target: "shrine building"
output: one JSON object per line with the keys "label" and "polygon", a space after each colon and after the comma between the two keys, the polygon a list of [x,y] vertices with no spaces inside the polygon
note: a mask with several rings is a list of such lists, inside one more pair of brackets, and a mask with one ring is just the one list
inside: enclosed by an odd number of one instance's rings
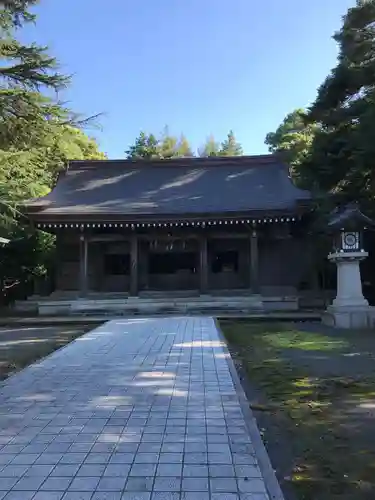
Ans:
{"label": "shrine building", "polygon": [[166,160],[101,160],[71,161],[59,176],[55,186],[48,195],[28,202],[24,208],[30,221],[39,229],[56,235],[57,267],[54,290],[49,300],[90,300],[138,297],[164,297],[257,296],[260,304],[263,297],[294,295],[303,279],[310,254],[306,236],[307,221],[311,210],[311,194],[296,187],[290,178],[288,167],[275,155],[192,158],[181,158]]}

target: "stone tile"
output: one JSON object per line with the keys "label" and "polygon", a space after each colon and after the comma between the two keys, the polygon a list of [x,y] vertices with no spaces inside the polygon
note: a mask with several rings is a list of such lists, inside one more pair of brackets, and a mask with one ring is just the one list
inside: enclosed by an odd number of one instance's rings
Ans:
{"label": "stone tile", "polygon": [[145,442],[147,443],[140,443],[140,444],[137,451],[139,453],[150,453],[155,452],[159,453],[161,450],[162,443],[149,443]]}
{"label": "stone tile", "polygon": [[41,477],[35,476],[31,477],[23,476],[13,487],[13,489],[17,491],[37,491],[45,480],[47,478],[45,477]]}
{"label": "stone tile", "polygon": [[71,453],[84,453],[87,455],[91,450],[93,446],[93,444],[91,443],[77,442],[79,443],[72,443],[72,444],[69,448],[68,452]]}
{"label": "stone tile", "polygon": [[4,490],[8,491],[16,484],[19,479],[19,478],[12,477],[14,478],[7,478],[3,477],[2,479],[1,477],[1,488],[6,489]]}
{"label": "stone tile", "polygon": [[35,496],[32,497],[33,500],[61,500],[63,497],[64,493],[61,491],[38,491]]}
{"label": "stone tile", "polygon": [[240,494],[240,500],[269,500],[269,498],[268,494],[260,493],[246,493],[244,494]]}
{"label": "stone tile", "polygon": [[48,477],[45,481],[41,486],[40,488],[41,490],[56,491],[66,491],[71,483],[72,482],[72,478],[66,477]]}
{"label": "stone tile", "polygon": [[99,491],[116,491],[120,492],[124,489],[126,481],[126,477],[102,477],[99,482],[97,489]]}
{"label": "stone tile", "polygon": [[182,464],[180,463],[160,463],[157,467],[157,473],[156,471],[157,476],[169,476],[174,477],[183,475],[182,474]]}
{"label": "stone tile", "polygon": [[116,452],[110,457],[109,464],[133,464],[135,455],[131,453],[118,453]]}
{"label": "stone tile", "polygon": [[121,498],[121,500],[150,500],[151,496],[151,493],[149,492],[124,492]]}
{"label": "stone tile", "polygon": [[207,435],[207,442],[213,444],[228,444],[229,440],[227,435],[225,434],[211,434]]}
{"label": "stone tile", "polygon": [[87,455],[87,453],[74,453],[68,452],[63,455],[60,461],[61,464],[79,464],[83,463]]}
{"label": "stone tile", "polygon": [[157,463],[159,459],[159,453],[157,452],[151,452],[149,453],[137,453],[134,458],[134,463],[140,463],[144,464],[151,463]]}
{"label": "stone tile", "polygon": [[248,479],[244,478],[241,478],[237,479],[238,489],[240,493],[266,493],[266,488],[263,479],[251,478]]}
{"label": "stone tile", "polygon": [[229,465],[232,464],[232,455],[229,453],[208,453],[208,463],[211,464],[225,464]]}
{"label": "stone tile", "polygon": [[75,477],[69,487],[70,492],[71,491],[76,491],[81,492],[79,491],[88,492],[93,492],[96,488],[99,482],[100,477]]}
{"label": "stone tile", "polygon": [[210,464],[212,465],[209,465],[209,473],[210,477],[234,477],[235,475],[235,471],[232,465],[231,465]]}
{"label": "stone tile", "polygon": [[35,460],[35,464],[40,465],[55,465],[60,461],[64,454],[60,453],[55,453],[57,454],[51,453],[44,453],[40,455],[39,455],[36,461]]}
{"label": "stone tile", "polygon": [[195,492],[183,491],[181,495],[181,500],[210,500],[210,496],[208,492]]}
{"label": "stone tile", "polygon": [[[68,451],[71,444],[72,443],[56,443],[52,442],[48,447],[38,452],[43,453],[41,452],[50,453],[64,453]],[[32,451],[29,452],[32,453]]]}
{"label": "stone tile", "polygon": [[63,500],[91,500],[92,496],[92,493],[90,492],[76,492],[72,491],[65,493],[65,494],[62,499]]}
{"label": "stone tile", "polygon": [[207,464],[208,462],[208,458],[207,453],[203,452],[197,452],[193,453],[184,453],[183,458],[184,465],[185,464]]}
{"label": "stone tile", "polygon": [[32,465],[27,471],[27,475],[30,476],[42,476],[46,477],[51,473],[55,466],[53,465]]}
{"label": "stone tile", "polygon": [[192,465],[188,464],[183,466],[183,476],[186,477],[208,477],[208,466],[204,465]]}
{"label": "stone tile", "polygon": [[182,491],[185,492],[204,492],[209,491],[209,481],[207,478],[195,477],[187,477],[182,479]]}
{"label": "stone tile", "polygon": [[11,461],[12,465],[30,465],[34,464],[40,455],[38,454],[30,454],[22,453],[18,455]]}
{"label": "stone tile", "polygon": [[28,466],[20,465],[13,465],[11,464],[6,466],[1,470],[0,475],[0,481],[1,483],[3,477],[14,477],[19,478],[23,476],[29,469],[29,467]]}
{"label": "stone tile", "polygon": [[99,464],[107,464],[109,461],[111,457],[111,453],[89,453],[86,457],[84,463]]}
{"label": "stone tile", "polygon": [[83,464],[79,469],[77,473],[77,477],[81,476],[90,477],[99,477],[103,475],[106,468],[106,465],[102,464]]}
{"label": "stone tile", "polygon": [[208,443],[208,452],[213,453],[231,453],[231,450],[228,444],[224,443]]}
{"label": "stone tile", "polygon": [[242,478],[248,477],[249,478],[260,478],[262,477],[261,472],[258,466],[250,465],[235,465],[235,473],[237,477]]}
{"label": "stone tile", "polygon": [[[0,407],[8,408],[12,400],[10,413],[23,422],[11,432],[7,432],[9,417],[0,415],[0,489],[6,493],[11,492],[25,500],[29,492],[37,492],[41,500],[48,495],[60,499],[64,488],[69,488],[62,500],[121,500],[150,500],[154,483],[153,500],[240,500],[249,500],[249,494],[262,495],[263,480],[259,474],[254,448],[247,430],[226,359],[216,354],[225,352],[218,344],[218,334],[211,318],[148,318],[129,321],[125,319],[112,321],[87,334],[89,341],[74,343],[42,361],[43,377],[38,376],[28,367],[20,377],[3,382]],[[25,404],[25,397],[34,392],[53,393],[54,402],[36,401]],[[233,492],[221,490],[232,488],[235,464],[237,489]],[[150,381],[153,387],[134,386],[134,382]],[[208,345],[215,343],[211,349],[198,349],[201,342]],[[212,484],[211,499],[208,494],[209,476]],[[186,488],[180,493],[181,479]],[[98,490],[110,487],[110,491]],[[178,391],[186,393],[183,398]],[[167,394],[165,388],[173,390]]]}
{"label": "stone tile", "polygon": [[211,499],[209,500],[240,500],[239,497],[239,495],[235,493],[212,493],[211,495]]}
{"label": "stone tile", "polygon": [[161,453],[167,452],[176,453],[183,452],[184,450],[184,445],[183,441],[182,443],[165,443],[165,441],[162,445],[161,449]]}
{"label": "stone tile", "polygon": [[19,453],[24,449],[24,445],[16,445],[8,444],[1,449],[1,453],[4,454],[9,454],[14,456],[12,457],[13,459],[15,455]]}
{"label": "stone tile", "polygon": [[214,492],[220,492],[237,493],[237,484],[235,479],[230,477],[225,478],[224,477],[220,478],[212,478],[210,479],[210,483],[211,491]]}
{"label": "stone tile", "polygon": [[106,468],[104,474],[104,476],[117,477],[127,477],[129,474],[131,467],[129,464],[109,464]]}
{"label": "stone tile", "polygon": [[79,469],[79,465],[59,465],[59,464],[51,471],[51,476],[64,477],[74,477],[77,473]]}
{"label": "stone tile", "polygon": [[208,449],[208,445],[204,442],[193,442],[189,443],[189,442],[185,444],[185,452],[188,453],[207,452]]}
{"label": "stone tile", "polygon": [[35,491],[11,491],[5,496],[5,500],[31,500],[35,495]]}
{"label": "stone tile", "polygon": [[231,446],[232,453],[239,453],[248,454],[252,454],[254,453],[254,449],[252,445],[247,443],[232,443]]}
{"label": "stone tile", "polygon": [[127,453],[133,453],[135,454],[137,452],[140,445],[138,442],[129,442],[129,437],[126,437],[127,442],[121,442],[117,444],[116,448],[116,452]]}
{"label": "stone tile", "polygon": [[92,497],[91,500],[121,500],[122,495],[121,492],[104,492],[96,491]]}
{"label": "stone tile", "polygon": [[128,475],[133,476],[146,477],[155,475],[156,471],[156,467],[157,465],[156,463],[154,464],[133,464],[131,467],[130,474]]}
{"label": "stone tile", "polygon": [[125,485],[125,490],[128,491],[152,491],[153,484],[154,480],[154,477],[128,477],[127,481]]}
{"label": "stone tile", "polygon": [[180,493],[172,492],[153,492],[151,496],[151,500],[180,500]]}
{"label": "stone tile", "polygon": [[159,457],[159,463],[182,463],[183,461],[183,453],[161,453]]}
{"label": "stone tile", "polygon": [[232,454],[233,462],[234,464],[241,465],[256,465],[257,463],[256,459],[253,455],[245,454],[234,453]]}
{"label": "stone tile", "polygon": [[[11,463],[14,460],[17,455],[15,454],[0,454],[0,467],[7,464]],[[1,449],[1,453],[3,453],[2,451]]]}

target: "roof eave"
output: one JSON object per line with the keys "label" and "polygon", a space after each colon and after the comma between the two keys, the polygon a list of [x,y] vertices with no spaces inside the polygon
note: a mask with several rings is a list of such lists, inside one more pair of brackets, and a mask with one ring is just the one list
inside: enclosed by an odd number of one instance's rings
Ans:
{"label": "roof eave", "polygon": [[257,210],[228,212],[204,213],[158,214],[134,214],[84,213],[65,214],[67,213],[54,214],[39,212],[29,213],[29,218],[34,222],[55,222],[59,223],[66,222],[140,222],[148,222],[161,221],[165,222],[188,221],[192,221],[196,220],[207,221],[215,219],[237,219],[273,217],[292,216],[300,216],[308,211],[309,206],[304,203],[293,208],[285,209]]}

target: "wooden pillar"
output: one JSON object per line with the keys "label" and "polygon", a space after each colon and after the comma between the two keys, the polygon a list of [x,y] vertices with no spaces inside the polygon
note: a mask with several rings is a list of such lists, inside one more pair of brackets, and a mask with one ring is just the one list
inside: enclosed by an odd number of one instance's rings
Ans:
{"label": "wooden pillar", "polygon": [[256,229],[254,228],[251,233],[250,242],[250,287],[253,293],[259,293],[259,266],[258,243],[258,235]]}
{"label": "wooden pillar", "polygon": [[200,242],[200,293],[203,294],[207,293],[208,289],[208,243],[206,235],[202,235],[199,240]]}
{"label": "wooden pillar", "polygon": [[130,256],[130,295],[134,296],[138,296],[138,238],[136,234],[133,234],[130,243],[131,243]]}
{"label": "wooden pillar", "polygon": [[79,295],[86,298],[88,290],[88,242],[86,234],[82,233],[80,237],[80,268],[79,291]]}

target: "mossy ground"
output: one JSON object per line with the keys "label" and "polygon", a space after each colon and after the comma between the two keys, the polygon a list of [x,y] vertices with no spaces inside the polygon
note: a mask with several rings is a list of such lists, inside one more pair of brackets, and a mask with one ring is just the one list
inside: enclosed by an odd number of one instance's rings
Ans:
{"label": "mossy ground", "polygon": [[251,405],[263,434],[265,443],[287,499],[310,500],[369,500],[375,498],[375,332],[338,332],[315,325],[276,323],[258,323],[230,320],[221,322],[221,327],[225,335]]}

